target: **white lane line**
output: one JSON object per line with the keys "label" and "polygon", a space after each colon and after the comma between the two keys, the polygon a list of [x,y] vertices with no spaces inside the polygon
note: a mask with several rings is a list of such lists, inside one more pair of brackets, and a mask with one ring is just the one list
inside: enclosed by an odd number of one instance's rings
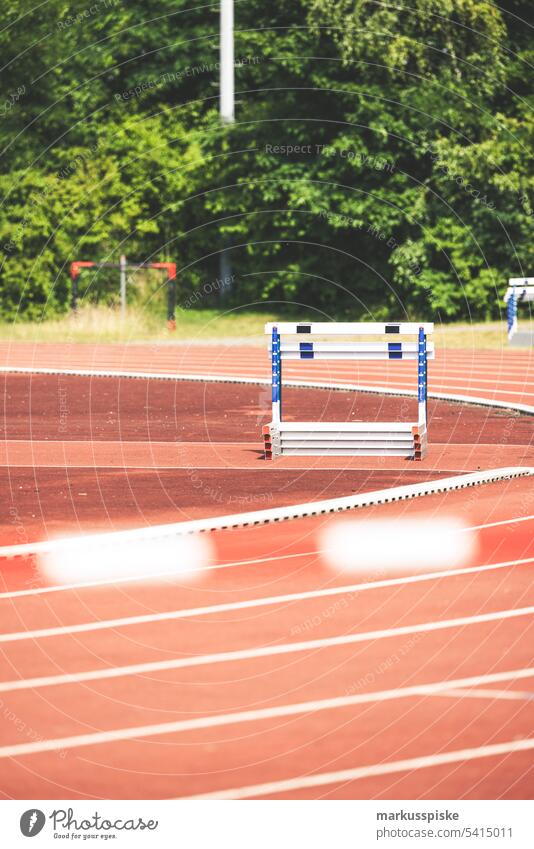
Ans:
{"label": "white lane line", "polygon": [[67,538],[0,547],[0,558],[6,558],[44,554],[60,550],[70,551],[74,559],[78,550],[86,551],[93,547],[96,555],[103,546],[119,546],[123,543],[217,530],[258,525],[343,511],[463,489],[467,487],[534,475],[534,467],[508,467],[465,474],[354,495],[263,510],[170,524]]}
{"label": "white lane line", "polygon": [[[135,462],[123,462],[112,465],[103,461],[91,463],[71,462],[44,462],[40,461],[4,462],[0,458],[0,468],[40,469],[111,470],[124,470],[130,469],[142,471],[176,471],[191,470],[191,466],[166,463],[158,461],[151,465],[145,465]],[[391,467],[381,465],[379,469],[360,466],[328,466],[320,464],[309,471],[326,472],[330,471],[339,472],[351,471],[362,472],[400,472],[404,471],[399,466]],[[260,470],[262,475],[274,474],[289,470],[296,471],[303,471],[305,467],[298,463],[300,459],[297,455],[293,457],[284,457],[284,465],[276,464]],[[232,472],[243,471],[257,474],[258,469],[250,466],[229,465],[214,466],[211,462],[195,463],[195,471],[205,470],[214,471]],[[442,458],[440,462],[440,470],[452,474],[465,474],[470,470],[466,468],[462,469],[450,468],[448,462]],[[448,447],[446,443],[432,443],[432,447],[437,450]],[[462,443],[454,443],[454,449],[462,448]],[[347,461],[347,456],[342,456],[336,459]],[[254,448],[259,454],[258,444],[254,443]],[[291,465],[287,464],[287,460],[293,461]],[[473,445],[467,444],[469,450]],[[242,447],[249,443],[241,443]],[[524,454],[519,458],[522,462]],[[436,471],[430,468],[430,472]]]}
{"label": "white lane line", "polygon": [[[432,367],[432,375],[430,379],[430,386],[435,389],[453,388],[462,390],[500,392],[507,394],[512,390],[500,390],[492,388],[496,385],[496,380],[474,376],[468,376],[462,375],[463,379],[453,377],[447,370],[437,375]],[[357,380],[359,385],[363,385],[366,381],[374,383],[377,379],[383,379],[384,373],[379,368],[363,373],[355,373],[354,369],[340,367],[329,371],[324,369],[314,369],[313,377],[329,379],[350,379]],[[413,383],[413,375],[406,372],[402,375],[387,376],[385,384],[389,387],[398,387],[409,388]],[[525,390],[534,388],[534,381],[515,380],[507,378],[505,382],[505,386],[514,386],[525,387],[519,394],[524,395],[533,395]],[[295,366],[288,367],[287,363],[284,369],[286,374],[297,377],[303,373]],[[490,386],[480,386],[476,384],[490,384]],[[253,368],[246,371],[253,372]]]}
{"label": "white lane line", "polygon": [[[430,377],[430,389],[435,390],[448,387],[468,391],[498,391],[513,394],[528,394],[525,389],[532,389],[534,382],[532,378],[524,380],[515,380],[518,371],[507,370],[499,373],[496,378],[481,377],[488,371],[465,372],[459,369],[437,368],[433,365]],[[0,372],[16,374],[43,376],[62,374],[69,376],[104,378],[110,377],[123,378],[134,377],[147,380],[162,379],[173,380],[178,369],[181,379],[198,380],[199,376],[205,373],[203,364],[177,363],[175,367],[155,372],[147,372],[117,367],[105,367],[95,369],[51,367],[1,367]],[[348,368],[328,369],[315,367],[307,371],[308,379],[337,380],[345,378],[349,380],[357,380],[358,384],[369,382],[375,386],[377,380],[385,380],[385,386],[392,388],[400,387],[409,390],[413,385],[413,371],[406,368],[394,374],[378,368],[355,372]],[[264,365],[241,366],[231,363],[214,366],[212,362],[205,365],[209,367],[209,378],[225,378],[236,381],[270,382]],[[286,373],[292,377],[303,380],[301,368],[286,364]],[[494,386],[519,386],[520,390],[492,389]],[[234,369],[234,374],[228,374]]]}
{"label": "white lane line", "polygon": [[[504,369],[496,368],[496,376],[492,378],[487,378],[488,366],[483,369],[462,369],[458,366],[441,363],[439,366],[435,360],[430,364],[431,372],[431,378],[434,384],[438,384],[445,380],[463,385],[475,383],[509,384],[532,387],[534,383],[532,375],[518,379],[518,369],[508,368]],[[359,378],[376,379],[384,376],[384,370],[368,361],[364,369],[352,370],[346,367],[341,367],[339,372],[354,378],[355,374]],[[413,370],[407,360],[405,367],[401,365],[402,360],[399,364],[399,371],[390,369],[388,375],[396,380],[403,380],[408,384],[413,377]],[[329,371],[323,367],[312,367],[315,374],[328,375]],[[295,371],[294,361],[286,360],[286,364],[293,363],[291,368]],[[325,360],[316,360],[317,365]],[[261,368],[261,364],[257,364],[256,369]],[[228,363],[225,368],[232,367]],[[329,373],[338,371],[333,369]],[[343,359],[337,362],[344,363]]]}
{"label": "white lane line", "polygon": [[[150,572],[145,575],[135,575],[123,578],[102,579],[95,581],[39,587],[29,589],[0,592],[0,600],[14,598],[61,592],[103,586],[118,585],[131,582],[143,582],[150,578],[176,577],[175,571],[164,571],[160,572]],[[321,556],[324,552],[318,550],[293,554],[273,556],[249,560],[236,561],[202,568],[206,571],[226,568],[230,568],[269,562],[280,562],[291,559],[310,556]],[[458,532],[476,531],[499,526],[514,524],[534,520],[534,514],[522,517],[513,517],[489,523],[461,528]],[[495,568],[501,565],[514,565],[530,562],[528,558],[524,560],[511,561],[501,564],[495,564]]]}
{"label": "white lane line", "polygon": [[[192,359],[200,361],[207,359],[213,362],[213,349],[217,346],[218,359],[230,359],[234,362],[249,362],[252,356],[260,357],[264,361],[268,348],[265,338],[249,337],[248,341],[237,340],[228,345],[224,342],[229,340],[204,341],[196,340],[191,343],[185,341],[172,344],[176,356],[182,359]],[[445,341],[433,336],[435,343],[439,348],[440,357],[435,364],[452,363],[457,360],[459,366],[469,358],[471,363],[486,362],[491,361],[498,365],[524,362],[527,367],[532,360],[530,348],[510,347],[504,338],[502,348],[478,348],[473,345],[450,348]],[[169,359],[163,350],[157,350],[156,355],[160,363],[168,363]],[[113,357],[106,351],[106,362],[113,360],[123,362],[123,358]],[[143,346],[147,343],[129,342],[127,347]],[[147,346],[147,352],[153,353],[153,348]],[[399,367],[406,361],[400,360]]]}
{"label": "white lane line", "polygon": [[[104,586],[118,585],[125,583],[141,582],[145,583],[149,580],[171,577],[179,580],[180,576],[177,576],[176,569],[171,571],[149,572],[145,574],[105,579],[101,579],[94,581],[38,587],[24,590],[7,591],[0,594],[0,600],[75,590],[92,588]],[[261,558],[235,561],[197,568],[196,572],[211,571],[265,563],[273,561],[277,564],[297,558],[319,556],[322,552],[315,550],[311,551],[291,554],[282,554]]]}
{"label": "white lane line", "polygon": [[80,683],[96,680],[112,679],[155,672],[172,670],[269,657],[355,644],[417,633],[425,633],[534,615],[534,606],[522,608],[510,609],[447,620],[429,622],[389,629],[384,629],[306,641],[250,648],[239,650],[177,658],[170,660],[140,663],[116,667],[107,667],[80,672],[0,682],[0,692],[9,692],[51,686]]}
{"label": "white lane line", "polygon": [[450,687],[465,687],[523,679],[534,677],[534,668],[524,668],[516,670],[442,681],[407,687],[282,705],[273,707],[198,717],[191,719],[124,728],[54,739],[11,745],[0,747],[0,758],[15,757],[59,749],[74,748],[201,729],[232,725],[311,713],[403,698],[432,695]]}
{"label": "white lane line", "polygon": [[[185,460],[166,461],[151,451],[149,453],[154,462],[150,463],[127,459],[128,450],[123,447],[132,443],[112,443],[91,441],[99,447],[93,454],[93,461],[80,461],[69,452],[74,442],[65,440],[63,456],[47,461],[35,456],[42,446],[49,444],[52,440],[37,444],[28,441],[24,459],[14,458],[10,447],[18,440],[11,440],[3,443],[4,454],[0,458],[0,467],[10,468],[33,469],[119,470],[130,469],[152,471],[191,471],[192,465]],[[457,458],[451,461],[442,455],[452,446],[456,452],[463,448],[470,459],[472,468],[477,461],[473,454],[473,443],[455,443],[432,442],[432,451],[441,455],[438,468],[414,469],[414,475],[422,476],[425,472],[455,475],[466,474],[471,470],[467,467],[456,469]],[[381,464],[379,468],[361,465],[352,466],[346,463],[348,456],[333,458],[344,462],[334,466],[325,464],[326,454],[309,470],[313,473],[354,471],[356,472],[401,472],[408,471],[399,465],[391,466]],[[250,465],[240,465],[230,461],[216,464],[216,458],[209,459],[209,454],[206,460],[194,462],[195,471],[204,470],[233,473],[243,471],[249,474],[258,474],[258,468]],[[284,457],[281,465],[278,461],[261,468],[261,475],[278,474],[289,469],[300,471],[304,469],[298,457]],[[254,450],[260,452],[258,442],[240,443],[228,442],[216,443],[212,441],[208,444],[224,452],[229,446],[237,447],[239,452]],[[114,444],[121,454],[113,464],[106,456],[109,452],[104,451],[100,457],[96,456],[98,449]],[[522,462],[525,458],[525,451],[530,450],[530,445],[516,445],[516,451],[507,450],[507,456]],[[205,445],[209,443],[171,443],[174,450],[178,444],[184,455],[191,446]],[[489,450],[494,452],[495,444],[477,442],[476,451]],[[153,443],[149,444],[158,447],[169,443]]]}
{"label": "white lane line", "polygon": [[[331,389],[336,389],[346,391],[369,392],[373,394],[379,394],[398,395],[414,397],[413,390],[406,389],[406,384],[395,385],[392,381],[383,387],[379,387],[374,384],[360,381],[357,386],[353,384],[345,384],[336,380],[331,383],[320,385],[309,382],[288,380],[284,381],[284,385],[290,386]],[[442,400],[460,401],[464,403],[495,407],[503,407],[509,409],[516,409],[530,414],[534,414],[534,406],[514,402],[500,401],[494,398],[487,398],[481,395],[469,395],[453,393],[446,393],[437,390],[447,387],[456,388],[454,384],[445,384],[441,383],[436,386],[432,382],[427,397]],[[492,389],[491,393],[505,396],[534,397],[534,393],[526,392],[514,392],[504,389]],[[482,393],[485,389],[461,385],[459,388],[466,392],[470,391]]]}
{"label": "white lane line", "polygon": [[[220,367],[234,368],[255,366],[262,369],[269,360],[268,345],[251,345],[244,349],[229,349],[217,352],[217,359],[207,350],[178,352],[175,361],[170,358],[157,357],[155,368],[159,370],[177,367],[199,368],[216,363]],[[486,357],[479,351],[473,351],[463,357],[459,355],[451,358],[450,349],[442,348],[435,342],[438,355],[432,363],[433,368],[442,370],[451,367],[464,374],[479,373],[486,376],[488,371],[483,368],[491,364],[492,370],[499,373],[506,370],[515,375],[524,373],[526,377],[532,372],[533,360],[531,356]],[[136,367],[136,360],[129,358],[126,365],[123,358],[107,357],[99,363],[103,367]],[[84,366],[88,359],[76,358],[68,361],[68,365]],[[397,364],[399,369],[409,369],[410,361],[400,360]],[[359,361],[363,369],[374,366],[376,361],[363,361]],[[54,359],[48,365],[57,366],[58,360]],[[466,367],[461,371],[462,363]],[[91,365],[95,365],[94,358]],[[313,364],[320,362],[314,360]],[[322,361],[322,366],[327,361]]]}
{"label": "white lane line", "polygon": [[[341,360],[336,366],[329,367],[319,360],[308,364],[306,375],[328,379],[336,375],[360,381],[365,380],[372,381],[385,376],[389,385],[412,385],[414,376],[413,365],[399,363],[397,368],[386,367],[386,375],[382,366],[366,363],[361,367],[351,367]],[[498,381],[508,384],[531,388],[534,384],[532,376],[519,377],[517,370],[509,369],[502,371],[497,368],[497,378],[487,378],[488,370],[463,370],[457,366],[449,366],[445,363],[438,366],[432,361],[430,380],[434,386],[453,386],[465,389],[473,389],[473,383],[498,385]],[[231,361],[214,363],[207,360],[203,363],[177,363],[177,369],[188,369],[197,373],[207,369],[215,375],[224,374],[234,369],[244,377],[266,376],[265,360],[245,363]],[[303,371],[302,363],[296,366],[295,361],[286,361],[284,371],[291,376],[302,377]]]}
{"label": "white lane line", "polygon": [[432,691],[428,694],[442,697],[463,698],[479,698],[493,700],[513,700],[534,701],[534,692],[523,691],[488,689],[479,688],[473,689],[465,689],[456,687],[438,692]]}
{"label": "white lane line", "polygon": [[[261,376],[249,377],[224,374],[205,374],[201,372],[189,374],[131,371],[51,368],[28,368],[4,366],[0,368],[0,373],[44,374],[73,376],[163,380],[178,382],[187,381],[192,382],[261,385],[271,385],[271,379]],[[350,383],[331,382],[287,379],[283,384],[289,387],[300,388],[311,388],[342,391],[365,392],[373,394],[415,397],[413,389],[403,388],[394,388],[372,385],[357,385]],[[534,406],[521,403],[516,400],[510,401],[501,401],[476,395],[452,394],[434,391],[432,386],[427,396],[433,398],[491,407],[516,410],[530,415],[534,415]],[[493,390],[499,394],[510,395],[508,390]]]}
{"label": "white lane line", "polygon": [[[531,362],[516,363],[499,361],[495,363],[483,362],[478,359],[467,363],[463,369],[459,360],[455,362],[443,357],[441,350],[437,350],[435,357],[430,364],[434,378],[448,377],[452,380],[488,380],[488,373],[496,374],[494,378],[504,380],[508,377],[527,384],[532,383],[533,368]],[[265,373],[270,357],[267,349],[247,358],[233,356],[219,357],[215,362],[213,357],[206,356],[191,358],[184,357],[177,360],[175,364],[171,362],[160,363],[155,367],[158,372],[177,370],[209,370],[213,369],[236,370],[245,373],[254,370]],[[385,361],[386,369],[396,377],[408,379],[413,376],[413,364],[408,360],[403,359],[393,364],[389,361]],[[356,368],[360,374],[379,374],[384,371],[375,360],[359,360]],[[324,360],[313,360],[312,362],[302,363],[301,368],[307,368],[311,371],[323,372],[327,373],[335,369]],[[103,368],[125,368],[124,363],[117,362],[113,363],[107,362],[96,367]],[[295,369],[296,360],[286,360],[286,364]],[[83,367],[83,362],[73,362],[69,366]],[[346,372],[348,367],[342,365],[347,361],[339,360],[340,364]],[[135,369],[135,363],[126,367]]]}
{"label": "white lane line", "polygon": [[[94,363],[96,356],[105,357],[105,362],[115,362],[124,363],[125,359],[130,360],[150,355],[161,363],[171,363],[176,358],[198,359],[209,356],[213,362],[214,350],[220,358],[246,358],[253,355],[265,356],[268,348],[268,342],[264,336],[253,335],[246,337],[230,337],[214,339],[188,339],[165,342],[150,343],[139,341],[129,341],[125,343],[111,343],[104,347],[91,343],[82,343],[87,351],[80,352],[76,349],[78,342],[68,346],[68,352],[62,343],[28,343],[13,341],[0,343],[0,349],[5,354],[22,355],[33,363],[37,355],[65,359],[67,352],[69,359],[79,357],[87,361],[88,355]],[[491,361],[497,364],[534,361],[530,348],[510,347],[504,336],[500,347],[480,347],[474,344],[479,338],[476,330],[471,332],[471,342],[460,347],[450,347],[445,338],[439,340],[440,360],[446,362],[453,361],[466,362]],[[438,339],[437,330],[433,339]]]}
{"label": "white lane line", "polygon": [[[91,439],[89,444],[101,447],[105,446],[116,449],[139,447],[150,449],[162,447],[175,449],[180,448],[198,447],[222,446],[245,446],[258,443],[243,443],[243,441],[226,441],[218,442],[214,440],[190,441],[165,441],[152,439],[148,440],[123,440]],[[40,448],[52,445],[75,447],[86,447],[89,441],[85,439],[36,439],[15,438],[2,440],[2,446],[21,445]],[[464,443],[469,446],[473,443]],[[476,443],[480,445],[485,443]]]}
{"label": "white lane line", "polygon": [[[471,373],[463,373],[461,378],[450,375],[446,369],[439,373],[433,373],[430,378],[430,389],[451,389],[465,391],[483,391],[488,390],[493,393],[510,394],[512,390],[493,388],[497,382],[493,379],[483,378]],[[88,369],[20,368],[4,367],[1,371],[37,374],[56,374],[60,372],[67,372],[73,376],[115,377],[128,377],[135,376],[142,379],[171,378],[175,377],[173,372],[116,371],[116,369],[92,370],[90,375]],[[361,387],[367,382],[373,384],[378,379],[383,379],[384,375],[383,370],[378,369],[361,371],[354,375],[354,370],[341,366],[337,368],[316,367],[308,371],[309,379],[321,379],[325,380],[356,379]],[[266,376],[266,370],[263,364],[247,365],[236,365],[232,363],[214,365],[212,361],[209,365],[210,377],[270,382]],[[389,373],[386,378],[386,388],[401,388],[410,390],[414,380],[414,373],[405,368],[404,373],[396,374]],[[518,393],[524,396],[530,396],[534,394],[525,390],[532,388],[532,381],[506,379],[506,385],[525,387]],[[185,363],[184,368],[193,369],[193,373],[185,375],[186,379],[195,379],[204,374],[204,364]],[[302,369],[292,364],[286,363],[285,372],[291,378],[302,379]],[[238,369],[239,374],[229,375],[227,370]],[[490,384],[490,386],[479,386],[475,384]]]}
{"label": "white lane line", "polygon": [[0,634],[0,643],[8,643],[32,639],[32,640],[146,624],[210,615],[320,598],[326,598],[347,593],[361,592],[395,586],[412,584],[462,575],[474,574],[532,563],[534,558],[509,561],[493,564],[432,572],[329,588],[318,590],[298,592],[222,604],[132,616],[61,626]]}
{"label": "white lane line", "polygon": [[[191,352],[177,352],[175,359],[158,357],[154,365],[157,372],[180,369],[199,369],[207,367],[247,369],[252,367],[264,369],[269,360],[268,345],[264,346],[249,346],[246,355],[244,350],[228,350],[219,353],[216,359],[208,350],[196,351],[192,357]],[[450,357],[450,350],[439,348],[439,355],[432,363],[433,370],[440,372],[451,369],[463,377],[479,374],[487,378],[489,364],[498,376],[509,374],[516,377],[523,374],[527,381],[534,368],[533,357],[510,356],[500,357],[486,357],[475,351],[471,355]],[[46,362],[46,357],[38,362],[32,361],[25,365],[10,364],[5,369],[29,369],[42,366],[53,369],[66,367],[87,368],[87,358],[69,357],[68,364],[59,362],[54,358]],[[137,362],[129,356],[127,364],[123,358],[107,358],[98,362],[93,359],[90,368],[117,369],[136,369],[145,364],[147,360]],[[399,372],[411,373],[409,361],[402,360],[395,364]],[[375,369],[377,363],[373,361],[359,361],[361,370]],[[313,361],[309,366],[328,367],[324,361]]]}
{"label": "white lane line", "polygon": [[526,515],[528,516],[517,517],[515,518],[511,517],[506,519],[484,524],[462,528],[461,531],[468,531],[481,530],[506,525],[510,525],[530,521],[534,519],[534,515]]}
{"label": "white lane line", "polygon": [[491,757],[526,751],[534,749],[534,737],[454,751],[409,759],[383,763],[332,772],[300,776],[288,779],[218,791],[181,798],[186,799],[241,799],[267,796],[335,784],[350,782],[367,778],[434,767],[461,762],[466,762],[480,758]]}

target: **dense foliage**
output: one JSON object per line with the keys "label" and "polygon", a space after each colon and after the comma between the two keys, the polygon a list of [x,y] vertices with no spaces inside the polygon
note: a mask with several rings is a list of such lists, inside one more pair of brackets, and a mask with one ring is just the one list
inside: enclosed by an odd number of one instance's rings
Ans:
{"label": "dense foliage", "polygon": [[368,317],[487,318],[497,314],[506,278],[534,272],[534,210],[532,80],[531,0],[512,0],[498,6],[484,0],[415,0],[392,4],[361,0],[289,0],[276,4],[236,0],[236,123],[222,127],[218,118],[218,5],[196,5],[180,0],[81,0],[73,5],[55,0],[37,6],[27,0],[9,3],[0,37],[3,87],[0,133],[0,309],[3,317],[48,315],[69,308],[69,263],[75,259],[115,259],[123,252],[134,259],[176,260],[181,304],[203,302],[190,296],[218,278],[221,249],[230,255],[235,282],[229,297],[239,304],[273,301],[306,305],[334,316]]}

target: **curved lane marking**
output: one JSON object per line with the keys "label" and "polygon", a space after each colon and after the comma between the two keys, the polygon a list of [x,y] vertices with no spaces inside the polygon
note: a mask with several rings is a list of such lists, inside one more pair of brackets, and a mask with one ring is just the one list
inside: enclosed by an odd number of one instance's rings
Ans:
{"label": "curved lane marking", "polygon": [[0,692],[9,692],[101,680],[148,674],[148,673],[237,662],[245,660],[276,656],[343,646],[418,633],[426,633],[512,619],[534,615],[534,606],[521,608],[509,609],[446,620],[433,621],[406,626],[297,642],[263,646],[223,652],[174,658],[170,660],[149,662],[119,666],[106,667],[79,672],[31,678],[27,679],[23,678],[0,682]]}
{"label": "curved lane marking", "polygon": [[49,739],[0,747],[0,758],[17,757],[61,749],[68,749],[169,734],[201,729],[225,726],[300,715],[370,703],[437,694],[452,687],[474,687],[480,685],[528,679],[534,676],[534,667],[514,670],[459,679],[452,679],[407,687],[282,705],[274,707],[207,716],[150,725],[124,728],[54,739]]}

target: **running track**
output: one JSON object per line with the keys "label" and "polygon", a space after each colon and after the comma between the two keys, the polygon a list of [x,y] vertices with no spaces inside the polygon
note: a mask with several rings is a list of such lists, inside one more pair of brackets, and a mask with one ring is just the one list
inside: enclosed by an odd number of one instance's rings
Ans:
{"label": "running track", "polygon": [[[162,577],[159,584],[134,583],[59,589],[42,585],[32,560],[3,560],[1,722],[2,792],[6,798],[147,798],[218,794],[243,798],[526,798],[532,786],[532,720],[534,700],[531,568],[534,561],[532,478],[519,479],[357,511],[358,518],[461,516],[476,541],[477,549],[459,569],[419,574],[369,571],[355,575],[334,572],[320,544],[325,516],[212,534],[214,560],[193,578]],[[58,523],[59,486],[53,475],[67,475],[69,485],[91,472],[104,490],[100,503],[103,525],[150,524],[217,512],[217,498],[189,501],[178,516],[174,502],[151,513],[141,502],[149,480],[144,478],[127,513],[124,495],[113,513],[113,488],[105,490],[106,475],[156,474],[168,493],[165,475],[178,475],[192,463],[207,476],[247,475],[279,500],[279,485],[263,483],[281,475],[296,481],[282,502],[344,494],[388,478],[391,483],[506,465],[533,465],[531,418],[435,401],[433,431],[438,439],[423,465],[365,457],[349,464],[342,458],[313,458],[314,469],[302,471],[302,462],[262,465],[251,435],[268,406],[260,388],[255,388],[256,410],[240,423],[232,442],[220,396],[204,387],[203,405],[189,415],[183,455],[167,460],[176,434],[153,431],[162,416],[144,412],[144,432],[128,433],[128,394],[142,383],[111,378],[125,403],[105,419],[103,378],[85,378],[85,393],[93,396],[94,417],[76,416],[75,398],[67,393],[71,418],[67,432],[53,434],[52,418],[40,415],[52,376],[26,379],[31,428],[24,433],[25,415],[5,417],[2,463],[12,492],[21,487],[23,515],[3,523],[3,544],[37,538]],[[269,378],[265,352],[250,346],[66,346],[3,346],[2,361],[9,368],[85,370]],[[528,352],[445,352],[431,365],[430,391],[532,406],[534,358]],[[385,373],[370,363],[331,374],[324,364],[313,363],[303,380],[404,390],[413,388],[412,369],[400,363]],[[69,500],[82,529],[100,518],[73,496]],[[223,386],[234,412],[250,408]],[[377,417],[399,400],[377,397]],[[347,404],[346,393],[326,393],[332,406]],[[285,377],[302,381],[301,367],[286,368]],[[56,426],[61,419],[61,394],[55,386]],[[305,403],[316,404],[316,391],[304,391]],[[372,396],[364,395],[356,409],[371,404]],[[200,435],[194,445],[195,414]],[[192,383],[182,385],[192,399]]]}
{"label": "running track", "polygon": [[[0,343],[0,362],[6,368],[32,368],[109,370],[125,372],[152,372],[171,375],[182,374],[244,377],[250,379],[270,380],[269,365],[264,346],[236,344],[130,345],[44,345]],[[520,349],[479,351],[450,349],[438,351],[436,360],[429,363],[429,392],[490,399],[496,402],[534,406],[534,357],[531,352]],[[364,387],[382,387],[391,390],[414,390],[414,368],[411,362],[354,361],[349,362],[309,361],[304,370],[301,363],[284,362],[284,380],[297,379],[302,382],[324,380],[332,384],[352,383]]]}

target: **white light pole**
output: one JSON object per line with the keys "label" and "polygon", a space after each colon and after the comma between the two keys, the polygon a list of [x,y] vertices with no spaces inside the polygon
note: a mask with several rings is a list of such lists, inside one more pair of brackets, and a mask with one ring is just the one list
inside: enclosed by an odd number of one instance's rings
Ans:
{"label": "white light pole", "polygon": [[[231,124],[235,119],[234,46],[234,0],[220,0],[220,115],[222,123]],[[220,254],[220,291],[223,296],[230,290],[232,277],[231,270],[230,253],[228,249],[223,247]]]}
{"label": "white light pole", "polygon": [[235,117],[234,113],[235,105],[234,64],[234,0],[220,0],[220,115],[223,122],[232,123]]}

